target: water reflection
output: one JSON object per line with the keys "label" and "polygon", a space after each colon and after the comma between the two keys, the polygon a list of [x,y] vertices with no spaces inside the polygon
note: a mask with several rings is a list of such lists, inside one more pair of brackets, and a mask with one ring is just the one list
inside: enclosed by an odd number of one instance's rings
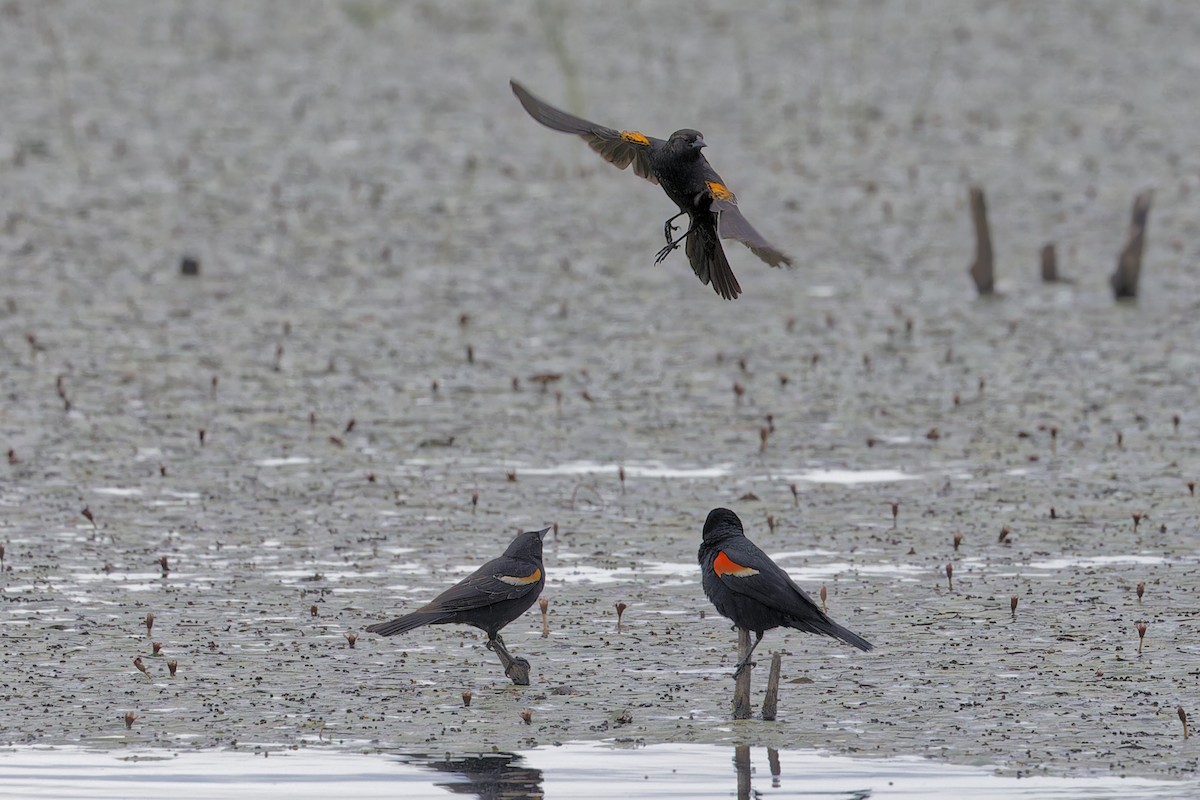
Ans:
{"label": "water reflection", "polygon": [[298,800],[337,797],[367,800],[401,797],[433,798],[454,795],[489,799],[545,798],[579,800],[660,800],[667,798],[726,800],[732,796],[768,800],[962,800],[1171,800],[1200,797],[1200,782],[1194,778],[1172,781],[1111,775],[1074,777],[998,775],[992,767],[945,764],[913,756],[867,759],[830,755],[811,750],[767,750],[761,747],[693,744],[657,744],[635,747],[614,747],[612,742],[571,742],[513,753],[420,756],[348,753],[318,747],[178,752],[113,740],[103,752],[69,747],[0,749],[0,798],[87,797],[96,800],[119,800],[130,797],[261,797],[266,786],[270,795]]}
{"label": "water reflection", "polygon": [[[736,795],[739,800],[746,800],[763,797],[763,793],[753,789],[752,782],[753,769],[751,758],[751,749],[749,745],[736,745],[734,755],[734,763],[736,775]],[[781,764],[778,750],[774,748],[767,748],[767,759],[768,767],[771,777],[771,789],[781,789]],[[869,791],[863,792],[853,792],[847,796],[847,800],[866,800],[870,795]]]}
{"label": "water reflection", "polygon": [[520,798],[543,798],[543,776],[541,770],[525,766],[523,756],[513,753],[499,752],[495,753],[453,757],[448,754],[440,759],[431,756],[419,755],[407,757],[408,762],[443,772],[453,773],[461,776],[467,780],[435,784],[453,794],[472,795],[483,800],[516,800]]}
{"label": "water reflection", "polygon": [[[475,796],[481,800],[516,800],[520,798],[543,798],[545,794],[542,770],[527,766],[523,755],[515,753],[498,752],[494,753],[454,757],[448,754],[440,758],[428,755],[411,755],[404,758],[406,762],[426,768],[459,775],[466,780],[438,783],[434,784],[450,793]],[[753,788],[754,773],[750,745],[736,745],[734,749],[733,761],[737,800],[749,800],[765,797],[765,792]],[[781,789],[781,767],[779,751],[768,747],[766,754],[772,789]],[[843,795],[848,800],[864,800],[870,796],[870,792],[853,791]],[[589,770],[582,764],[572,766],[581,779]]]}

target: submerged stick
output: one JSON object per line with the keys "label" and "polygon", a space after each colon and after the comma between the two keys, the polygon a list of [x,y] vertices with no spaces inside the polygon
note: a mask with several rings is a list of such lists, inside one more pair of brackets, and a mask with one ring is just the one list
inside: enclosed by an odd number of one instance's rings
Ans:
{"label": "submerged stick", "polygon": [[1139,278],[1148,217],[1153,197],[1153,190],[1146,190],[1136,196],[1133,207],[1129,238],[1119,257],[1117,267],[1110,280],[1116,299],[1129,299],[1137,296]]}
{"label": "submerged stick", "polygon": [[994,288],[993,250],[987,217],[986,204],[983,190],[978,187],[970,187],[971,213],[977,240],[976,258],[970,269],[970,274],[980,295],[993,294]]}
{"label": "submerged stick", "polygon": [[767,721],[775,721],[777,713],[778,696],[781,668],[781,653],[774,653],[772,657],[767,688],[762,708],[762,720]]}
{"label": "submerged stick", "polygon": [[1049,283],[1058,282],[1065,282],[1058,272],[1057,267],[1056,249],[1054,243],[1048,243],[1041,249],[1041,275],[1043,282]]}
{"label": "submerged stick", "polygon": [[[750,718],[752,714],[750,699],[752,665],[747,664],[736,679],[733,703],[733,718],[737,720]],[[738,658],[740,663],[746,659],[751,651],[751,640],[749,630],[738,627]]]}

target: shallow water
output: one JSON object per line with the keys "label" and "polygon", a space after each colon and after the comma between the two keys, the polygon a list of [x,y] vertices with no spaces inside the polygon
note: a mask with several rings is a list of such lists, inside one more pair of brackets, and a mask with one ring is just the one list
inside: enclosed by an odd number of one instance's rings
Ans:
{"label": "shallow water", "polygon": [[804,798],[814,800],[865,800],[869,798],[959,798],[1035,800],[1165,800],[1194,797],[1200,786],[1198,781],[1164,781],[1119,777],[1065,779],[1035,775],[999,776],[984,767],[952,766],[917,758],[849,759],[818,752],[694,745],[660,745],[614,748],[598,743],[570,743],[515,753],[500,752],[426,755],[351,754],[313,749],[251,752],[92,751],[31,749],[0,751],[0,792],[11,799],[65,797],[107,800],[131,796],[183,796],[195,800],[269,795],[303,798],[353,797],[357,798],[475,796],[483,799],[504,797],[654,800],[661,798]]}

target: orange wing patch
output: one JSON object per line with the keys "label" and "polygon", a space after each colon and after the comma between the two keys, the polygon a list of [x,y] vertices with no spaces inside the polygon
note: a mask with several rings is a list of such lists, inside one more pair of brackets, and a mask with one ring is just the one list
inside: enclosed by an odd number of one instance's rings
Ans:
{"label": "orange wing patch", "polygon": [[713,571],[717,576],[722,577],[728,575],[734,577],[747,577],[759,574],[759,570],[753,568],[740,565],[735,562],[726,555],[723,551],[719,551],[717,556],[713,564]]}
{"label": "orange wing patch", "polygon": [[622,140],[628,143],[644,147],[650,147],[649,139],[642,133],[635,131],[621,131],[619,135]]}
{"label": "orange wing patch", "polygon": [[523,586],[536,583],[542,579],[542,572],[539,568],[529,575],[524,577],[516,576],[502,575],[496,576],[499,580],[507,584],[517,586]]}
{"label": "orange wing patch", "polygon": [[706,184],[712,197],[716,200],[721,201],[736,202],[735,194],[724,185],[718,182],[712,181],[707,181]]}

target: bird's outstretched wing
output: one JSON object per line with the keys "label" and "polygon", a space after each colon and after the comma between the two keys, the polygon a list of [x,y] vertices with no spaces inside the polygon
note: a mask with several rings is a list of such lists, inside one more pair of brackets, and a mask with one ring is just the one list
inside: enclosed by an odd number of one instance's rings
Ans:
{"label": "bird's outstretched wing", "polygon": [[738,206],[736,196],[719,180],[706,180],[707,192],[712,199],[710,210],[719,215],[717,226],[720,238],[737,240],[744,244],[762,260],[769,265],[775,267],[792,264],[791,258],[767,241],[749,222],[742,214]]}
{"label": "bird's outstretched wing", "polygon": [[510,80],[512,91],[532,118],[551,129],[580,136],[604,158],[618,168],[623,169],[632,164],[635,174],[657,184],[658,180],[653,171],[650,156],[652,149],[662,145],[664,141],[635,131],[617,130],[582,119],[552,106],[531,93],[515,80]]}

